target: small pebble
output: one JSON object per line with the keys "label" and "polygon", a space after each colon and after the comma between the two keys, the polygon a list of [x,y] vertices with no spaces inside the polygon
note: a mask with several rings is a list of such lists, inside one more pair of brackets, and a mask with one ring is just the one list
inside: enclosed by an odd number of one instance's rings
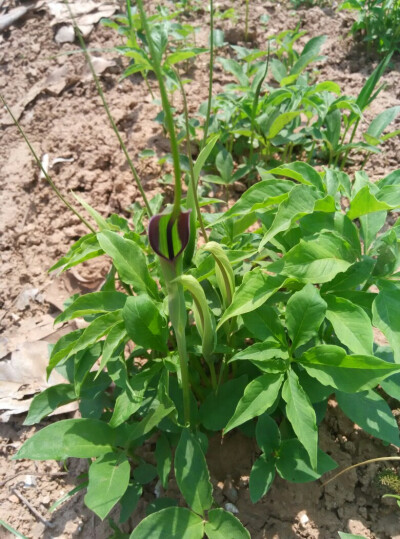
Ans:
{"label": "small pebble", "polygon": [[225,510],[232,513],[233,514],[238,514],[239,512],[238,508],[232,503],[226,503],[224,506]]}

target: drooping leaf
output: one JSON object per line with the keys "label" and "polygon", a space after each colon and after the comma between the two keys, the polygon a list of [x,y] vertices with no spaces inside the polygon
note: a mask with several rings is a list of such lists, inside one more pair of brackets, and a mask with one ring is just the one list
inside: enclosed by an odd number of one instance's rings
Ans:
{"label": "drooping leaf", "polygon": [[128,487],[130,472],[130,465],[128,460],[124,454],[109,453],[99,458],[92,463],[89,469],[89,482],[87,492],[85,496],[85,504],[103,520],[123,496]]}
{"label": "drooping leaf", "polygon": [[301,183],[308,185],[312,185],[322,192],[324,191],[324,186],[320,174],[312,167],[307,163],[301,161],[297,161],[292,163],[282,165],[269,171],[272,174],[280,175],[284,176],[289,177]]}
{"label": "drooping leaf", "polygon": [[384,201],[380,201],[375,195],[371,193],[371,189],[370,185],[364,185],[357,193],[353,199],[350,204],[350,208],[346,215],[353,220],[361,216],[376,212],[379,212],[383,210],[389,210],[397,206],[395,205],[393,206]]}
{"label": "drooping leaf", "polygon": [[182,432],[175,454],[175,474],[178,485],[181,492],[189,506],[197,513],[203,515],[206,510],[210,509],[212,502],[212,487],[206,462],[204,455],[197,439],[186,427]]}
{"label": "drooping leaf", "polygon": [[124,494],[120,500],[120,508],[121,506],[119,521],[121,524],[127,521],[131,515],[134,511],[137,505],[142,494],[143,488],[136,482],[132,482],[134,483],[130,484]]}
{"label": "drooping leaf", "polygon": [[30,406],[28,414],[24,422],[24,425],[33,425],[52,412],[58,407],[73,401],[76,400],[75,390],[73,384],[60,384],[51,386],[35,396]]}
{"label": "drooping leaf", "polygon": [[371,435],[400,447],[399,428],[389,406],[383,398],[378,395],[374,390],[355,394],[337,392],[336,396],[339,406],[350,419]]}
{"label": "drooping leaf", "polygon": [[308,283],[303,289],[293,294],[287,302],[286,315],[286,324],[289,335],[292,341],[292,348],[294,351],[300,346],[306,343],[317,334],[319,328],[325,316],[326,308],[326,303],[321,297],[317,288]]}
{"label": "drooping leaf", "polygon": [[251,502],[256,503],[267,493],[275,478],[275,459],[271,458],[268,459],[263,455],[255,461],[251,470],[249,481],[249,487]]}
{"label": "drooping leaf", "polygon": [[337,467],[337,465],[330,456],[318,448],[317,469],[315,470],[311,467],[308,454],[306,450],[300,442],[296,439],[292,439],[283,441],[280,449],[279,456],[276,462],[276,469],[281,477],[289,481],[297,483],[301,483],[313,481]]}
{"label": "drooping leaf", "polygon": [[33,437],[28,439],[20,449],[15,457],[17,459],[26,458],[34,460],[64,460],[69,457],[86,458],[98,457],[107,453],[112,452],[112,446],[115,441],[115,434],[112,428],[107,424],[102,421],[91,419],[67,419],[51,424],[37,432]]}
{"label": "drooping leaf", "polygon": [[362,308],[348,300],[330,294],[325,296],[328,307],[326,313],[326,317],[331,323],[336,334],[340,341],[354,353],[359,354],[372,355],[373,351],[373,331],[370,319]]}
{"label": "drooping leaf", "polygon": [[320,345],[306,351],[298,360],[306,370],[310,376],[314,377],[321,383],[335,388],[348,393],[354,393],[375,387],[381,381],[396,372],[400,372],[400,366],[397,364],[392,364],[373,356],[363,355],[346,355],[345,349],[332,345]]}
{"label": "drooping leaf", "polygon": [[316,471],[317,463],[318,439],[318,431],[316,421],[316,417],[314,409],[306,393],[300,384],[297,375],[293,370],[289,370],[282,389],[282,396],[286,403],[286,411],[287,417],[291,424],[293,429],[299,440],[306,449],[310,459],[311,467]]}
{"label": "drooping leaf", "polygon": [[281,442],[281,437],[279,429],[277,424],[275,420],[266,413],[264,413],[259,417],[257,421],[256,432],[256,437],[257,443],[261,450],[268,456],[272,456],[279,449]]}
{"label": "drooping leaf", "polygon": [[273,374],[267,373],[255,379],[248,384],[241,399],[238,403],[235,411],[224,430],[225,434],[234,428],[267,411],[275,402],[278,396],[283,380],[283,375],[279,374]]}
{"label": "drooping leaf", "polygon": [[102,291],[87,294],[80,296],[59,315],[55,320],[54,324],[70,320],[77,317],[81,317],[92,314],[105,313],[117,310],[122,309],[128,296],[126,294],[119,292],[106,292]]}
{"label": "drooping leaf", "polygon": [[373,322],[374,326],[381,330],[388,340],[394,351],[394,357],[396,362],[400,364],[400,290],[381,290],[375,299],[372,307],[373,315]]}

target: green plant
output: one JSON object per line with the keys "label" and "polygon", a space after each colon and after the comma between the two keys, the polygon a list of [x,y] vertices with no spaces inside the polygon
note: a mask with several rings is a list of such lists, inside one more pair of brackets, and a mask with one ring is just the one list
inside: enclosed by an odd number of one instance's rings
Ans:
{"label": "green plant", "polygon": [[[210,136],[193,164],[188,150],[188,192],[182,193],[179,149],[161,62],[141,2],[137,3],[152,65],[158,81],[166,126],[170,137],[174,177],[174,203],[160,214],[161,197],[146,202],[149,219],[148,235],[142,221],[146,209],[135,206],[132,223],[116,215],[104,218],[78,197],[95,224],[50,270],[64,271],[94,257],[107,255],[113,263],[101,290],[74,298],[56,319],[58,323],[84,316],[88,326],[63,336],[52,348],[47,373],[55,369],[68,381],[45,390],[34,399],[25,423],[32,426],[62,404],[78,400],[82,418],[57,421],[40,430],[19,449],[16,458],[65,460],[70,457],[90,459],[88,477],[76,489],[87,488],[85,503],[102,519],[119,503],[121,523],[128,519],[142,494],[143,486],[158,478],[166,488],[172,471],[187,507],[178,506],[178,500],[162,497],[154,501],[152,511],[131,533],[131,539],[157,537],[250,537],[235,516],[215,505],[206,459],[209,436],[222,431],[224,437],[236,427],[256,439],[260,452],[250,474],[250,496],[255,503],[268,491],[276,474],[292,482],[314,481],[337,464],[318,447],[318,426],[325,414],[327,400],[334,392],[343,411],[366,431],[389,443],[400,444],[398,427],[385,400],[374,390],[378,384],[390,395],[398,394],[400,366],[400,331],[397,315],[400,303],[399,247],[400,219],[389,229],[384,228],[388,212],[400,207],[399,171],[372,184],[364,172],[357,172],[353,181],[344,172],[328,168],[319,172],[305,162],[290,162],[267,171],[230,209],[222,213],[201,212],[198,188],[201,170],[217,143],[217,136]],[[151,438],[156,442],[155,465],[145,460],[141,448]],[[385,333],[390,346],[382,348],[373,343],[373,325]],[[205,236],[201,246],[197,247],[197,233]],[[179,91],[186,97],[178,76]]]}
{"label": "green plant", "polygon": [[339,9],[346,9],[358,12],[358,17],[352,26],[351,31],[354,35],[361,37],[363,41],[367,43],[368,49],[372,49],[381,54],[386,54],[394,50],[400,50],[400,2],[397,0],[347,0],[339,6]]}

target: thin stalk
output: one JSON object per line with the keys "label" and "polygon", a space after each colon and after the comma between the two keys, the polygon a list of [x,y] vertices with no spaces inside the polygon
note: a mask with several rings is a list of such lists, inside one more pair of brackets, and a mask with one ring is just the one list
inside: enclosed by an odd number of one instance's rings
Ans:
{"label": "thin stalk", "polygon": [[218,387],[218,383],[217,381],[215,368],[214,364],[211,360],[206,364],[208,364],[210,372],[211,377],[211,381],[212,385],[214,391],[217,392]]}
{"label": "thin stalk", "polygon": [[100,97],[109,120],[112,127],[116,135],[132,173],[144,202],[149,217],[151,217],[153,214],[139,177],[120,134],[112,116],[100,84],[99,80],[95,71],[89,54],[88,53],[83,37],[78,27],[70,6],[68,2],[66,2],[74,28],[74,30],[77,36],[94,80],[97,91]]}
{"label": "thin stalk", "polygon": [[179,83],[183,100],[184,110],[184,114],[186,134],[186,143],[187,155],[189,163],[189,173],[195,205],[197,216],[203,236],[207,244],[208,241],[208,236],[204,224],[200,209],[198,198],[197,188],[194,173],[194,168],[191,150],[189,128],[189,119],[187,101],[186,95],[182,81],[179,74],[177,70],[174,71],[176,75]]}
{"label": "thin stalk", "polygon": [[205,147],[207,139],[208,133],[211,109],[213,82],[214,53],[214,15],[213,0],[210,0],[209,6],[210,8],[210,52],[209,73],[209,77],[208,100],[206,118],[204,126],[204,130],[203,139],[200,147],[200,151]]}
{"label": "thin stalk", "polygon": [[30,142],[22,128],[5,101],[0,93],[0,99],[6,109],[8,113],[11,117],[15,125],[27,144],[32,155],[36,163],[40,169],[50,186],[58,197],[70,211],[72,211],[79,219],[92,233],[96,232],[95,230],[86,220],[67,200],[62,194],[57,187],[48,173],[43,166],[39,158]]}
{"label": "thin stalk", "polygon": [[382,461],[391,461],[396,460],[396,461],[400,460],[400,457],[379,457],[377,458],[369,459],[364,461],[360,463],[358,463],[348,467],[336,474],[331,478],[322,484],[321,487],[324,487],[332,481],[337,479],[340,476],[348,471],[364,465],[367,464]]}
{"label": "thin stalk", "polygon": [[245,42],[247,42],[248,38],[248,31],[249,13],[249,0],[246,0],[245,15]]}
{"label": "thin stalk", "polygon": [[181,175],[178,146],[175,131],[172,113],[165,86],[160,63],[157,56],[147,19],[143,5],[143,0],[137,0],[137,5],[139,9],[142,25],[145,31],[146,38],[153,64],[153,68],[158,81],[166,123],[170,138],[172,156],[175,180],[174,200],[174,204],[172,212],[172,218],[177,217],[180,211],[181,198],[182,194],[181,179]]}
{"label": "thin stalk", "polygon": [[[350,139],[349,144],[351,144],[352,143],[358,127],[360,120],[360,118],[358,118],[355,123]],[[346,163],[350,150],[350,148],[349,147],[346,151],[341,164],[340,169],[342,171]]]}
{"label": "thin stalk", "polygon": [[262,85],[268,72],[269,67],[270,51],[270,43],[268,43],[268,53],[266,67],[265,71],[263,76],[257,85],[253,101],[251,119],[251,123],[252,129],[250,145],[249,160],[250,164],[252,161],[254,148],[253,147],[256,128],[256,122],[255,122],[260,94]]}

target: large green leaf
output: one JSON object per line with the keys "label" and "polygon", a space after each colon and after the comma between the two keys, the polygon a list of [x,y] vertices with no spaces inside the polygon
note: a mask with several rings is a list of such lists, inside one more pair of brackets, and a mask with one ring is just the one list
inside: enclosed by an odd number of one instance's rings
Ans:
{"label": "large green leaf", "polygon": [[80,296],[66,309],[55,319],[55,323],[63,322],[78,317],[94,314],[111,312],[117,310],[122,309],[128,296],[120,292],[106,292],[102,291],[87,294]]}
{"label": "large green leaf", "polygon": [[395,106],[389,108],[378,114],[371,123],[368,128],[367,133],[372,136],[379,139],[384,130],[400,113],[400,106]]}
{"label": "large green leaf", "polygon": [[233,414],[236,406],[242,395],[247,382],[247,376],[242,376],[228,381],[220,386],[217,393],[210,391],[200,408],[200,419],[205,428],[212,431],[218,431],[224,428]]}
{"label": "large green leaf", "polygon": [[328,306],[326,313],[326,318],[330,321],[339,340],[353,352],[357,354],[373,355],[373,331],[370,319],[363,309],[350,301],[343,298],[330,295],[324,296]]}
{"label": "large green leaf", "polygon": [[390,408],[384,399],[378,395],[375,391],[371,391],[354,394],[350,394],[337,392],[336,397],[339,405],[345,414],[354,422],[370,434],[389,443],[392,443],[400,447],[399,428]]}
{"label": "large green leaf", "polygon": [[259,447],[267,456],[271,456],[275,454],[279,449],[281,442],[281,435],[277,424],[275,420],[270,416],[266,412],[258,418],[256,428],[256,437],[257,443]]}
{"label": "large green leaf", "polygon": [[287,417],[291,424],[293,429],[299,440],[306,449],[310,459],[311,466],[315,471],[317,464],[318,438],[318,432],[315,411],[307,395],[302,387],[296,374],[293,370],[290,370],[283,385],[282,392],[282,396],[286,403],[286,411]]}
{"label": "large green leaf", "polygon": [[75,244],[73,244],[68,253],[49,269],[49,273],[57,269],[61,268],[61,271],[64,271],[87,260],[97,257],[104,253],[99,244],[95,233],[91,233],[81,237]]}
{"label": "large green leaf", "polygon": [[196,437],[186,427],[182,432],[175,454],[175,474],[178,485],[181,492],[189,506],[197,513],[203,515],[206,510],[210,509],[213,501],[212,494],[212,487],[206,462],[203,452]]}
{"label": "large green leaf", "polygon": [[139,294],[141,295],[128,297],[122,313],[128,335],[133,340],[135,344],[141,346],[146,349],[151,349],[166,353],[168,351],[167,344],[169,329],[166,321],[162,316],[156,304],[145,294]]}
{"label": "large green leaf", "polygon": [[277,180],[265,180],[255,184],[245,191],[238,201],[226,212],[221,215],[213,224],[214,225],[224,221],[235,216],[247,214],[263,208],[283,202],[287,197],[290,190],[295,186],[294,182],[285,180]]}
{"label": "large green leaf", "polygon": [[400,365],[392,364],[373,356],[365,355],[346,355],[345,349],[332,345],[319,345],[305,352],[298,360],[310,375],[318,380],[324,385],[331,386],[344,392],[353,393],[361,391],[375,387],[382,380],[396,372],[400,372]]}
{"label": "large green leaf", "polygon": [[333,280],[324,284],[321,288],[321,292],[334,291],[343,291],[353,289],[367,281],[371,275],[375,262],[371,257],[363,257],[363,259],[354,263],[345,271],[337,274]]}
{"label": "large green leaf", "polygon": [[319,478],[320,476],[337,467],[337,464],[325,453],[320,449],[318,449],[318,457],[317,468],[315,471],[310,465],[309,457],[306,450],[297,439],[292,439],[283,441],[280,449],[279,456],[276,462],[276,467],[278,472],[281,477],[289,481],[297,483],[301,483],[313,481]]}
{"label": "large green leaf", "polygon": [[290,191],[286,200],[280,204],[278,211],[272,224],[268,231],[264,236],[260,244],[260,249],[278,233],[289,229],[292,224],[303,216],[313,212],[315,207],[316,201],[322,198],[322,195],[317,192],[312,186],[306,185],[297,185]]}
{"label": "large green leaf", "polygon": [[271,276],[257,268],[244,276],[242,284],[236,289],[232,299],[232,303],[226,310],[220,320],[217,329],[223,325],[230,318],[250,312],[258,308],[283,285],[285,278],[278,276]]}
{"label": "large green leaf", "polygon": [[157,407],[147,412],[143,420],[130,426],[129,431],[127,436],[130,442],[136,440],[140,438],[149,432],[154,428],[158,426],[161,421],[175,410],[175,407],[171,400],[171,404],[158,403]]}
{"label": "large green leaf", "polygon": [[162,432],[157,440],[155,452],[155,456],[157,464],[157,469],[163,488],[167,489],[169,474],[171,470],[172,458],[172,454],[171,447],[168,440],[167,436]]}
{"label": "large green leaf", "polygon": [[277,136],[282,129],[293,120],[301,114],[301,111],[288,111],[290,112],[285,112],[278,115],[274,120],[270,126],[265,134],[268,139],[272,139]]}
{"label": "large green leaf", "polygon": [[20,449],[15,457],[16,459],[27,458],[33,460],[64,460],[69,457],[86,458],[98,457],[112,451],[112,446],[115,442],[115,433],[111,427],[105,423],[101,421],[93,419],[67,419],[51,424],[35,433],[33,437],[28,439]]}
{"label": "large green leaf", "polygon": [[383,332],[393,349],[395,361],[400,364],[400,290],[382,290],[376,297],[372,306],[373,316],[373,324]]}
{"label": "large green leaf", "polygon": [[127,239],[112,231],[105,230],[97,235],[99,243],[103,250],[111,257],[120,277],[124,282],[133,286],[136,291],[147,292],[155,298],[159,297],[158,296],[157,284],[151,277],[148,270],[145,256],[142,250],[134,241]]}
{"label": "large green leaf", "polygon": [[289,355],[287,350],[282,349],[280,344],[272,337],[261,343],[256,343],[235,354],[229,361],[230,362],[241,360],[249,360],[264,372],[275,373],[282,373],[287,370],[289,363],[288,359]]}
{"label": "large green leaf", "polygon": [[76,400],[75,390],[73,384],[57,384],[59,385],[52,386],[46,389],[39,394],[35,396],[30,406],[28,414],[24,422],[24,425],[32,425],[39,422],[44,417],[52,412],[60,406]]}
{"label": "large green leaf", "polygon": [[208,512],[208,519],[205,523],[204,531],[209,539],[250,539],[250,534],[243,526],[239,520],[231,513],[220,508],[213,509]]}
{"label": "large green leaf", "polygon": [[271,486],[275,478],[275,459],[272,458],[268,459],[263,455],[255,461],[251,470],[249,481],[249,488],[251,501],[254,503],[258,502],[267,492]]}
{"label": "large green leaf", "polygon": [[181,507],[170,507],[153,513],[140,522],[128,539],[202,539],[204,534],[204,528],[203,519],[188,509]]}
{"label": "large green leaf", "polygon": [[298,279],[305,282],[318,283],[324,283],[333,279],[338,273],[343,272],[355,261],[353,252],[349,243],[336,234],[329,231],[324,231],[317,237],[308,241],[302,240],[296,245],[279,261],[269,266],[269,269]]}
{"label": "large green leaf", "polygon": [[269,409],[275,402],[278,396],[283,380],[283,375],[279,374],[273,374],[267,373],[255,379],[248,384],[241,399],[238,403],[235,411],[224,430],[225,434],[234,428],[260,415]]}
{"label": "large green leaf", "polygon": [[322,192],[324,191],[324,186],[320,174],[312,167],[308,163],[297,161],[292,163],[282,165],[269,171],[271,174],[280,175],[284,176],[289,177],[301,183],[308,185],[312,185]]}
{"label": "large green leaf", "polygon": [[286,324],[289,335],[292,341],[292,349],[295,350],[300,346],[306,343],[316,335],[325,316],[326,307],[326,303],[321,297],[317,288],[308,282],[300,291],[293,294],[287,303],[286,314]]}
{"label": "large green leaf", "polygon": [[130,474],[130,463],[124,454],[109,453],[97,459],[90,465],[89,472],[89,482],[87,492],[84,499],[86,505],[103,520],[124,494],[128,487]]}
{"label": "large green leaf", "polygon": [[370,185],[364,185],[357,193],[353,199],[350,204],[350,208],[347,215],[352,220],[364,215],[385,210],[389,210],[397,206],[395,205],[393,206],[384,201],[380,201],[375,195],[371,193],[371,189]]}

